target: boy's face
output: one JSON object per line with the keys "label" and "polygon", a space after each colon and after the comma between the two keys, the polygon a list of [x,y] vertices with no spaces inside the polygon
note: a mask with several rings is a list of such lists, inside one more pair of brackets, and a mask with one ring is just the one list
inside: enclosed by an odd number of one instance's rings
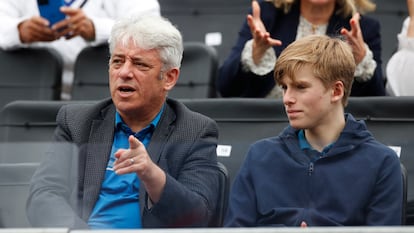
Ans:
{"label": "boy's face", "polygon": [[325,88],[321,80],[313,76],[312,68],[310,66],[306,66],[295,73],[295,81],[293,81],[291,77],[286,76],[282,78],[281,86],[283,89],[283,100],[286,112],[291,126],[295,128],[306,129],[312,129],[328,122],[327,120],[333,107],[332,102],[332,88]]}

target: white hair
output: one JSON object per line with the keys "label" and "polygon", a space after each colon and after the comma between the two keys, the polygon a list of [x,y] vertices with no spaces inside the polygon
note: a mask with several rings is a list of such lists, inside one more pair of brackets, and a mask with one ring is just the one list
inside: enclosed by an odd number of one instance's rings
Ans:
{"label": "white hair", "polygon": [[148,15],[146,16],[141,16],[137,17],[135,16],[123,18],[117,21],[113,26],[109,40],[109,45],[110,53],[112,54],[116,44],[121,43],[125,45],[129,43],[131,39],[134,44],[146,50],[154,49],[158,50],[165,69],[169,69],[175,67],[179,68],[180,67],[183,54],[183,45],[182,36],[178,29],[167,19],[161,16],[153,16]]}

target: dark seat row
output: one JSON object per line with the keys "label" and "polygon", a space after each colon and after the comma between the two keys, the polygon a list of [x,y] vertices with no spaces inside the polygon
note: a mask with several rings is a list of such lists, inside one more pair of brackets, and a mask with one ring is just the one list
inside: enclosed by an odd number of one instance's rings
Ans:
{"label": "dark seat row", "polygon": [[[29,193],[30,180],[35,171],[44,159],[48,159],[47,152],[52,143],[48,142],[0,142],[0,228],[25,228],[30,227],[26,214],[25,208]],[[227,207],[230,184],[230,182],[227,168],[222,163],[218,162],[219,180],[219,192],[216,210],[211,219],[209,225],[211,227],[222,227],[224,218]],[[71,143],[54,143],[53,146],[58,148],[62,155],[76,158],[78,153],[78,147]],[[50,208],[54,208],[52,205]]]}
{"label": "dark seat row", "polygon": [[61,57],[55,50],[40,48],[26,48],[9,51],[0,50],[0,107],[11,101],[20,99],[35,100],[56,100],[60,99],[61,86],[62,82],[62,69],[63,63]]}
{"label": "dark seat row", "polygon": [[[61,95],[62,83],[62,74],[63,64],[60,56],[55,50],[44,48],[23,48],[21,49],[8,51],[0,50],[0,107],[13,100],[59,100]],[[215,48],[198,42],[185,42],[183,58],[180,77],[175,88],[170,94],[174,98],[212,98],[217,96],[215,88],[215,80],[217,75],[218,65],[218,57]],[[95,47],[86,47],[80,53],[75,63],[74,74],[74,81],[72,91],[72,99],[77,100],[94,100],[109,96],[108,83],[108,69],[109,57],[108,44]]]}

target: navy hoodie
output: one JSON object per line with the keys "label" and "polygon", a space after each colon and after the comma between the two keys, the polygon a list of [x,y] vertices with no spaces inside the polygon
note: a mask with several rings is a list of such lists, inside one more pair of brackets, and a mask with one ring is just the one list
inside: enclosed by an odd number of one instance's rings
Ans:
{"label": "navy hoodie", "polygon": [[230,197],[228,210],[225,220],[225,226],[230,227],[279,226],[299,226],[303,220],[310,226],[351,226],[374,225],[400,225],[402,214],[403,188],[401,171],[399,159],[393,150],[377,141],[367,129],[363,121],[356,121],[352,115],[346,114],[346,125],[339,137],[326,154],[319,153],[316,157],[311,158],[300,148],[298,138],[298,130],[288,126],[279,136],[256,141],[250,148],[243,164],[233,184]]}

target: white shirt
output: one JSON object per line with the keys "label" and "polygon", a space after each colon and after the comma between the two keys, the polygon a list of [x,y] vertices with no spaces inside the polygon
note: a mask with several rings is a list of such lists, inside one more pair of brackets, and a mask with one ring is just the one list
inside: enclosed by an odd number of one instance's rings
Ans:
{"label": "white shirt", "polygon": [[397,52],[393,54],[393,55],[388,62],[386,69],[387,81],[387,91],[390,95],[401,96],[414,96],[414,78],[413,74],[414,70],[414,38],[407,38],[407,30],[409,22],[409,18],[406,18],[403,24],[402,31],[397,35],[399,44]]}
{"label": "white shirt", "polygon": [[[85,41],[82,37],[78,36],[69,40],[64,38],[51,42],[37,42],[29,45],[21,43],[19,38],[18,25],[21,22],[35,15],[39,15],[39,11],[37,5],[37,0],[0,0],[0,48],[8,50],[20,47],[35,46],[55,48],[62,55],[64,66],[63,83],[71,84],[73,80],[73,67],[76,57],[83,48],[89,45],[98,45],[107,42],[112,26],[117,18],[134,14],[145,15],[143,14],[160,15],[160,7],[157,0],[90,0],[84,5],[83,9],[85,13],[93,22],[95,30],[95,41],[91,42]],[[84,0],[75,0],[71,7],[78,7]]]}

